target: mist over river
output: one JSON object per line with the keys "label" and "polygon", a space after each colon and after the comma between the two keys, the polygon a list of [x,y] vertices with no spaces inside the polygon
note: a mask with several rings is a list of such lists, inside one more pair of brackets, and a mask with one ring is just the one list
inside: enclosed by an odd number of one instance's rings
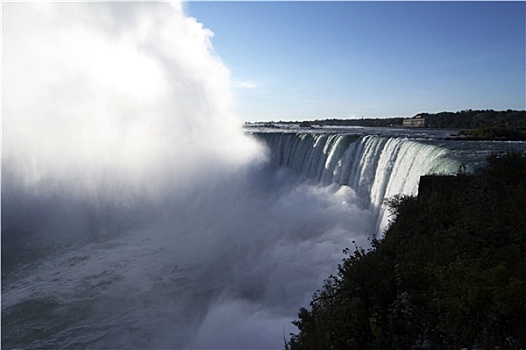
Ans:
{"label": "mist over river", "polygon": [[3,65],[2,234],[2,349],[68,349],[283,348],[283,338],[296,331],[291,321],[342,259],[345,247],[369,247],[369,239],[381,235],[388,222],[382,200],[398,193],[416,194],[419,176],[431,172],[454,173],[463,162],[470,169],[480,165],[487,154],[504,148],[524,149],[524,143],[472,143],[449,141],[431,132],[383,129],[287,130],[244,129],[233,113],[229,72],[213,52],[210,41],[212,33],[193,18],[186,16],[180,3],[132,3],[122,12],[119,3],[4,3],[3,45],[17,50],[4,50]]}

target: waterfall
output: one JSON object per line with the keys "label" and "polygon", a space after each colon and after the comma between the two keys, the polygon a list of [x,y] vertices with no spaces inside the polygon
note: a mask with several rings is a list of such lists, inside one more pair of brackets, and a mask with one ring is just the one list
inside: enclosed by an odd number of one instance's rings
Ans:
{"label": "waterfall", "polygon": [[385,200],[398,194],[417,195],[420,176],[433,173],[454,173],[461,163],[448,156],[449,150],[439,146],[409,139],[404,137],[390,137],[370,135],[358,136],[347,134],[285,133],[256,133],[257,137],[263,140],[269,147],[272,160],[278,165],[290,168],[322,185],[335,184],[352,188],[362,199],[364,207],[370,210],[377,218],[376,232],[382,234],[388,223],[388,215],[383,204]]}
{"label": "waterfall", "polygon": [[[457,166],[449,164],[446,149],[402,138],[329,134],[258,134],[271,148],[245,134],[235,114],[230,73],[211,47],[212,32],[196,19],[186,15],[182,3],[9,3],[3,5],[3,15],[2,200],[2,347],[10,349],[67,349],[282,348],[284,334],[296,332],[292,323],[300,307],[306,307],[327,276],[334,274],[347,246],[367,247],[374,225],[383,226],[383,199],[397,193],[415,193],[421,173],[455,170]],[[269,153],[276,163],[290,167],[313,181],[304,181],[291,171],[276,167],[267,160]]]}

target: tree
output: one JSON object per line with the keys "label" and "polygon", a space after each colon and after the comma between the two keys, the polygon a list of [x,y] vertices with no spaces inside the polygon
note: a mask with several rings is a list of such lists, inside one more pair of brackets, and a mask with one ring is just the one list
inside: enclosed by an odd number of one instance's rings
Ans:
{"label": "tree", "polygon": [[443,349],[469,348],[476,345],[483,348],[518,349],[526,347],[526,217],[523,212],[526,202],[526,157],[524,153],[512,152],[488,157],[487,167],[472,175],[463,173],[447,178],[453,190],[444,191],[442,186],[437,186],[417,197],[399,196],[388,201],[395,218],[382,241],[373,240],[372,249],[366,251],[357,247],[353,254],[349,254],[338,267],[338,274],[328,278],[320,291],[314,295],[309,310],[302,308],[295,323],[299,330],[286,344],[286,349],[408,349],[436,345]]}

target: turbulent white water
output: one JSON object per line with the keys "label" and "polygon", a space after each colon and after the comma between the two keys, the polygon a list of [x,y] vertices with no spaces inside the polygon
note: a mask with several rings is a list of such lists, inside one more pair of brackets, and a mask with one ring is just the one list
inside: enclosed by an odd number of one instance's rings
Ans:
{"label": "turbulent white water", "polygon": [[370,211],[361,207],[354,192],[346,187],[322,186],[302,180],[291,171],[272,166],[262,143],[242,132],[240,122],[232,115],[229,72],[213,53],[210,41],[213,34],[183,12],[181,4],[151,3],[5,3],[3,7],[2,291],[2,348],[51,348],[55,349],[114,348],[282,348],[284,336],[295,330],[290,321],[342,259],[342,250],[355,240],[365,246],[375,219]]}
{"label": "turbulent white water", "polygon": [[449,156],[449,149],[420,142],[403,137],[357,136],[345,134],[281,133],[263,133],[257,135],[269,145],[273,159],[276,163],[293,169],[323,185],[335,184],[350,187],[363,200],[363,204],[377,219],[376,230],[380,235],[388,224],[388,213],[383,205],[385,200],[399,194],[416,195],[420,176],[428,174],[451,174],[457,170],[462,163]]}
{"label": "turbulent white water", "polygon": [[290,323],[330,273],[334,273],[346,247],[368,246],[370,239],[386,225],[381,201],[397,193],[415,193],[420,174],[456,170],[458,163],[449,159],[448,149],[404,138],[316,134],[271,134],[250,136],[231,112],[230,74],[211,48],[212,33],[196,20],[185,15],[181,4],[151,3],[96,3],[3,3],[2,258],[2,348],[51,349],[283,348],[283,337],[296,330]]}

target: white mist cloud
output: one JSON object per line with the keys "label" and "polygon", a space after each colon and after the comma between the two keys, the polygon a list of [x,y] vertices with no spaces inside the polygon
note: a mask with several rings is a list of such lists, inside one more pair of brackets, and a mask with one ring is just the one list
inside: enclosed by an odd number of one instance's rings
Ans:
{"label": "white mist cloud", "polygon": [[[307,306],[313,292],[320,287],[323,279],[333,272],[343,256],[342,249],[351,246],[354,239],[361,246],[367,246],[367,238],[374,219],[371,212],[358,208],[360,201],[349,188],[322,187],[297,180],[296,174],[286,171],[266,168],[249,175],[238,173],[220,185],[191,188],[188,197],[178,199],[165,208],[169,215],[163,219],[157,214],[154,219],[142,212],[139,224],[134,227],[125,226],[126,231],[114,237],[95,240],[60,251],[38,265],[32,274],[22,274],[15,284],[5,283],[3,297],[3,315],[9,315],[9,308],[21,303],[54,300],[59,304],[46,321],[53,324],[67,322],[39,344],[45,347],[142,348],[222,348],[226,349],[279,348],[283,345],[283,336],[295,331],[291,323],[300,306]],[[115,220],[113,212],[105,212],[98,217],[99,221]],[[81,320],[75,318],[74,308],[83,306]],[[38,327],[50,327],[47,323]]]}
{"label": "white mist cloud", "polygon": [[211,54],[211,32],[194,19],[185,16],[180,4],[150,3],[139,4],[99,3],[65,3],[45,4],[9,3],[4,7],[3,44],[4,58],[3,113],[4,161],[25,181],[32,184],[47,179],[63,178],[65,174],[82,182],[100,181],[104,174],[112,173],[122,181],[142,181],[150,177],[156,185],[165,180],[174,183],[206,174],[200,168],[204,162],[240,164],[254,157],[258,147],[241,133],[239,122],[231,111],[232,100],[229,73],[220,60]]}
{"label": "white mist cloud", "polygon": [[359,209],[357,196],[349,189],[323,188],[300,181],[295,174],[270,167],[265,161],[265,152],[256,141],[242,133],[241,125],[231,111],[232,99],[229,72],[211,50],[212,33],[196,20],[185,16],[180,4],[152,3],[4,3],[3,8],[3,74],[2,255],[2,314],[7,348],[155,348],[214,347],[241,348],[282,347],[283,330],[291,332],[290,321],[341,259],[343,250],[354,238],[364,246],[374,220],[370,212]]}

